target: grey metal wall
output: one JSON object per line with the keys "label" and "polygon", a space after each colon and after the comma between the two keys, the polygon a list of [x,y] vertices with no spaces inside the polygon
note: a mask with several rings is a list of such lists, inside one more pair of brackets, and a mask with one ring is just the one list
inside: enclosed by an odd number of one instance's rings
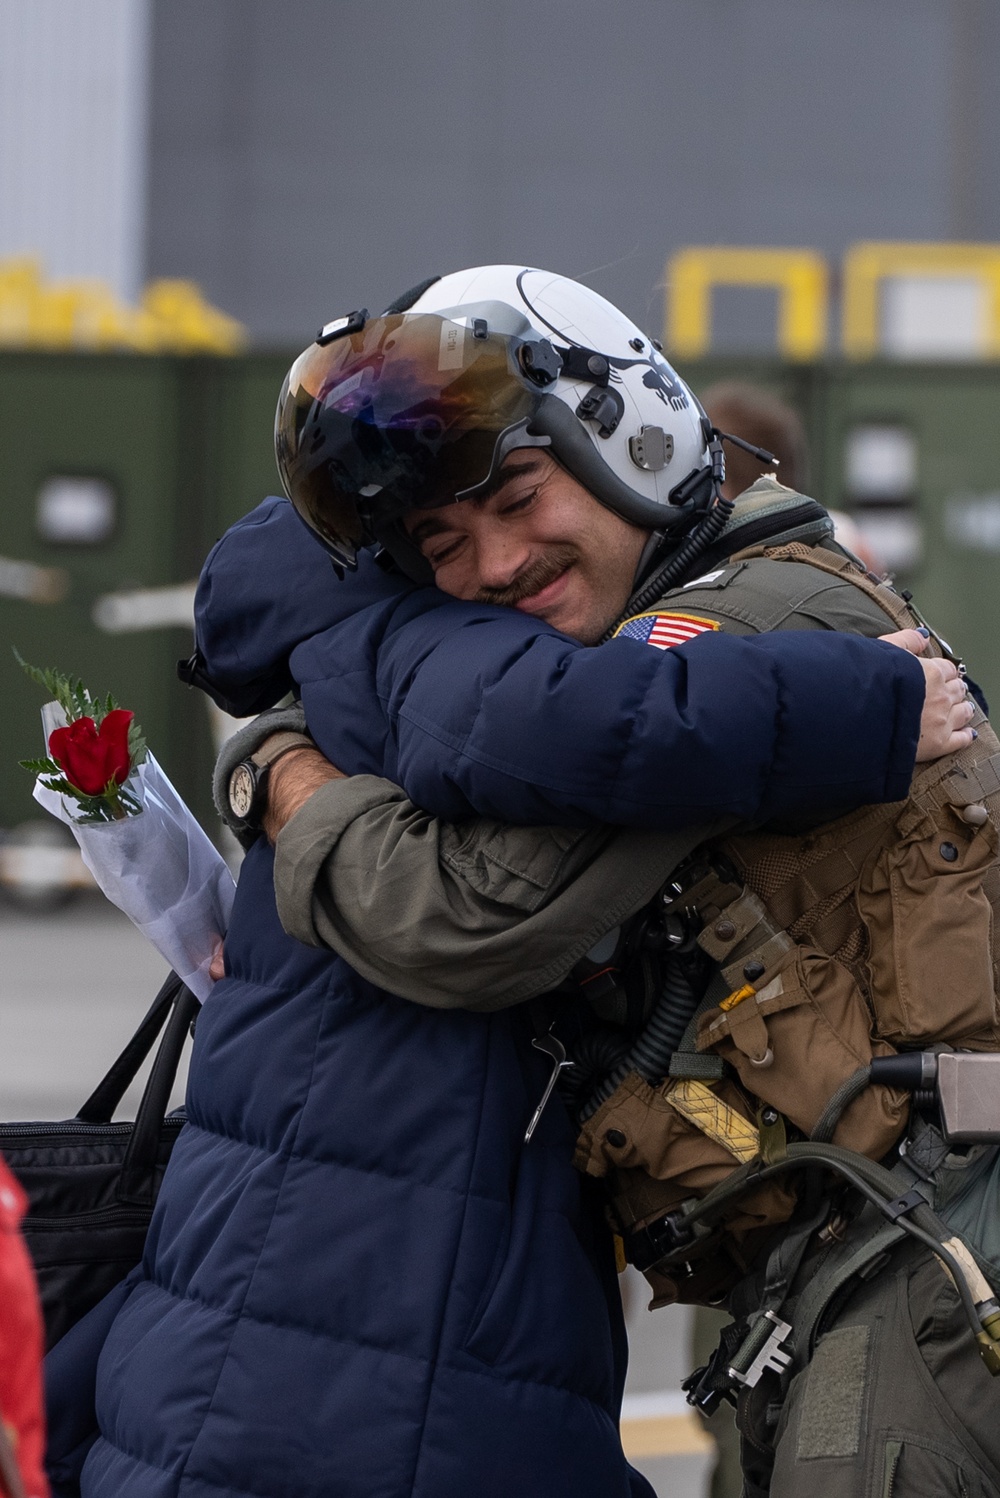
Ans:
{"label": "grey metal wall", "polygon": [[[1000,167],[992,139],[1000,61],[1000,6],[991,0],[343,0],[155,0],[148,266],[150,275],[191,275],[263,343],[296,343],[310,336],[319,320],[360,304],[376,307],[425,275],[483,261],[523,260],[584,277],[649,327],[661,325],[663,266],[669,251],[690,243],[806,244],[837,257],[856,238],[1000,238]],[[768,327],[767,293],[722,293],[742,300],[728,321],[755,343]]]}
{"label": "grey metal wall", "polygon": [[141,288],[143,267],[149,48],[149,0],[0,0],[0,259],[23,255],[40,257],[44,272],[55,278],[96,277],[108,283],[121,298],[133,300]]}

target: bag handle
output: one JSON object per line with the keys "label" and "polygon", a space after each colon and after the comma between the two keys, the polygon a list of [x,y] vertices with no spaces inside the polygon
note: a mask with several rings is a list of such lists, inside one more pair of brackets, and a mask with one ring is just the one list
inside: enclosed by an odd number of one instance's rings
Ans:
{"label": "bag handle", "polygon": [[105,1076],[78,1111],[76,1117],[83,1122],[97,1124],[110,1122],[125,1093],[152,1049],[182,986],[181,978],[171,971],[136,1031],[109,1069]]}
{"label": "bag handle", "polygon": [[117,1200],[151,1208],[155,1200],[157,1188],[157,1168],[161,1135],[170,1094],[191,1024],[200,1007],[197,997],[178,979],[174,992],[173,1008],[147,1080],[123,1162],[116,1193]]}

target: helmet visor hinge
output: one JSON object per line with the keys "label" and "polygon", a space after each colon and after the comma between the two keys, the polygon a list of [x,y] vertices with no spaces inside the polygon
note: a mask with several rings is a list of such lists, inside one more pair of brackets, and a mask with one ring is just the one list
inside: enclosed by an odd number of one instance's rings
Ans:
{"label": "helmet visor hinge", "polygon": [[563,370],[562,358],[549,340],[543,338],[536,341],[523,342],[517,350],[518,361],[524,375],[534,385],[542,387],[552,384]]}

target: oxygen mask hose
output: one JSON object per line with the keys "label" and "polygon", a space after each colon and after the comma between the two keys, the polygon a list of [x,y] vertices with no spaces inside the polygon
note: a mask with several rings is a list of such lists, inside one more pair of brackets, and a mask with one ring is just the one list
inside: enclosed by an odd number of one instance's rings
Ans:
{"label": "oxygen mask hose", "polygon": [[711,464],[712,504],[701,522],[649,582],[636,599],[631,600],[629,607],[634,612],[639,612],[658,600],[661,594],[682,581],[697,561],[721,535],[734,509],[735,501],[723,497],[722,486],[725,480],[725,459],[721,436],[713,430],[713,435],[709,443],[709,452]]}
{"label": "oxygen mask hose", "polygon": [[579,1120],[582,1124],[609,1098],[629,1073],[635,1070],[646,1082],[655,1083],[668,1073],[671,1057],[677,1049],[700,1000],[702,988],[688,970],[688,965],[679,953],[667,962],[661,991],[650,1017],[634,1044],[581,1104],[579,1110]]}

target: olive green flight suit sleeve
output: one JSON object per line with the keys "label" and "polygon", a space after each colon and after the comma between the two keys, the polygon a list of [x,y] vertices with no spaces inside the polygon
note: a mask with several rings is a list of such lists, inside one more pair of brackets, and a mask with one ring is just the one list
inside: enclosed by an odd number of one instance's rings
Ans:
{"label": "olive green flight suit sleeve", "polygon": [[452,826],[418,809],[395,784],[378,777],[361,775],[330,782],[314,794],[280,832],[275,851],[274,883],[279,916],[286,932],[309,945],[333,948],[365,978],[405,998],[434,1007],[489,1011],[513,1005],[554,987],[600,938],[649,901],[679,861],[722,825],[670,834],[635,830],[516,827],[482,818]]}

